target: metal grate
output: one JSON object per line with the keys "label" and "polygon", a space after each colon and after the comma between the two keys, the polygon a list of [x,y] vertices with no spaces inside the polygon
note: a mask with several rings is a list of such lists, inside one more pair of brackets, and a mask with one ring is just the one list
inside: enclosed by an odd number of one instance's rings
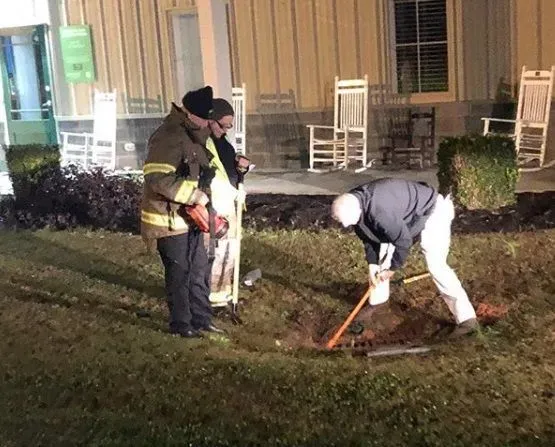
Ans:
{"label": "metal grate", "polygon": [[398,90],[401,93],[439,92],[448,90],[448,63],[447,38],[446,0],[394,0],[394,12],[396,67]]}

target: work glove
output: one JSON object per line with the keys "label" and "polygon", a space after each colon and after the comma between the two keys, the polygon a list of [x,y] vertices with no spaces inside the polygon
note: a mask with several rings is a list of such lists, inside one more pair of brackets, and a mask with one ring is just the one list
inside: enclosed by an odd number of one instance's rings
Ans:
{"label": "work glove", "polygon": [[196,204],[204,206],[206,206],[210,200],[207,194],[201,190],[197,188],[198,189],[195,189],[191,196],[190,203],[192,205]]}

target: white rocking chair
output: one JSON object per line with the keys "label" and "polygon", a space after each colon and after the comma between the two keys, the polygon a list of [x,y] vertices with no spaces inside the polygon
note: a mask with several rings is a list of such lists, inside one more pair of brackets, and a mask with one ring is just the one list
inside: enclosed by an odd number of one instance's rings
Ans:
{"label": "white rocking chair", "polygon": [[[360,162],[360,167],[354,172],[361,172],[367,169],[368,133],[368,77],[366,74],[364,79],[346,80],[340,80],[336,75],[335,79],[334,122],[333,126],[315,125],[308,125],[310,133],[309,148],[309,172],[322,172],[340,169],[346,169],[351,161]],[[333,130],[333,138],[329,139],[316,137],[316,129],[326,129],[330,135]],[[315,169],[315,163],[326,165],[332,165],[327,169]]]}
{"label": "white rocking chair", "polygon": [[100,167],[107,170],[115,171],[116,161],[116,138],[117,120],[116,115],[117,111],[116,94],[116,90],[110,93],[102,93],[95,89],[94,102],[94,112],[93,133],[85,133],[61,132],[62,142],[61,157],[62,165],[76,165],[85,170],[94,167]]}
{"label": "white rocking chair", "polygon": [[550,70],[537,70],[527,71],[527,67],[523,66],[522,71],[516,117],[514,120],[507,119],[483,118],[484,124],[483,135],[495,134],[490,127],[490,122],[514,123],[514,131],[506,135],[515,139],[515,146],[519,164],[523,165],[535,161],[539,162],[539,168],[544,164],[552,94],[555,66],[552,66]]}

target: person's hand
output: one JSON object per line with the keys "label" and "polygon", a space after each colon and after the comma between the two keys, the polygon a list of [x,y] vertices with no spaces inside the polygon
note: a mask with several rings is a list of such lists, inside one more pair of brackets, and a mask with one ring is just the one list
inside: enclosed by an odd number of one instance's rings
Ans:
{"label": "person's hand", "polygon": [[196,189],[193,193],[191,200],[193,204],[198,204],[202,206],[206,206],[210,200],[207,194],[201,190],[200,189]]}
{"label": "person's hand", "polygon": [[245,174],[249,171],[250,165],[250,160],[246,157],[244,155],[238,154],[236,156],[236,168],[239,173]]}
{"label": "person's hand", "polygon": [[382,282],[390,280],[394,275],[394,272],[390,270],[382,270],[377,276],[378,282]]}
{"label": "person's hand", "polygon": [[369,285],[372,286],[377,286],[378,282],[378,276],[380,272],[380,266],[375,264],[369,264]]}

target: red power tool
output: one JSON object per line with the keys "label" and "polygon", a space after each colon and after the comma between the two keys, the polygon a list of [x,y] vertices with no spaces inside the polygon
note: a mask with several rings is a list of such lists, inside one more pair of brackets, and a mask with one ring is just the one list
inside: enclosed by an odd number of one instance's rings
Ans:
{"label": "red power tool", "polygon": [[216,239],[222,238],[227,232],[229,228],[229,223],[224,217],[216,215],[215,212],[212,216],[208,208],[199,204],[184,207],[185,211],[190,219],[195,223],[202,232],[209,233],[210,231],[210,219],[213,218],[213,234]]}

